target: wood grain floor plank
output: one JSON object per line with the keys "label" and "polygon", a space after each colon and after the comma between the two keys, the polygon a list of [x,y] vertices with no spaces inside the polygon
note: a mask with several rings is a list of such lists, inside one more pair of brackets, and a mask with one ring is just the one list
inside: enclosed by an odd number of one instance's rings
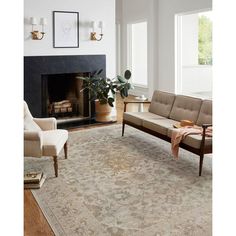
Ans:
{"label": "wood grain floor plank", "polygon": [[33,196],[30,190],[24,190],[24,235],[27,236],[53,236],[55,235],[52,230],[42,212],[36,201]]}

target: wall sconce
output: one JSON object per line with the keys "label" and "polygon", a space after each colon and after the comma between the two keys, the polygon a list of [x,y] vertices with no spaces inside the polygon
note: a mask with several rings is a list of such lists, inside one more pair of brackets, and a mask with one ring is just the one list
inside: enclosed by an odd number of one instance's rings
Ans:
{"label": "wall sconce", "polygon": [[97,39],[95,29],[97,25],[97,24],[94,20],[92,23],[92,25],[93,31],[91,32],[90,39],[93,41],[101,41],[103,37],[103,32],[104,24],[101,20],[98,24],[98,29],[99,27],[101,30],[100,35],[99,33],[100,37],[101,38]]}
{"label": "wall sconce", "polygon": [[40,25],[42,25],[42,30],[40,33],[38,30],[34,30],[34,26],[37,25],[38,25],[37,19],[35,17],[31,17],[31,21],[32,29],[31,35],[33,40],[42,40],[45,34],[44,30],[44,26],[47,25],[47,19],[45,18],[41,18],[40,21]]}

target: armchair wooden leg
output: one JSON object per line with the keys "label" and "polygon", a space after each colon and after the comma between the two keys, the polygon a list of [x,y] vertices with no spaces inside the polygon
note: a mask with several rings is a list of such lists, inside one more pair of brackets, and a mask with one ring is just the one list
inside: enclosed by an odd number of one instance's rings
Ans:
{"label": "armchair wooden leg", "polygon": [[67,160],[67,152],[68,150],[67,141],[64,145],[65,160],[66,158]]}
{"label": "armchair wooden leg", "polygon": [[58,177],[58,165],[57,156],[53,156],[54,164],[55,176]]}
{"label": "armchair wooden leg", "polygon": [[123,121],[122,126],[122,136],[124,136],[125,123]]}
{"label": "armchair wooden leg", "polygon": [[199,169],[199,176],[201,176],[203,163],[204,155],[205,154],[201,154],[200,156]]}

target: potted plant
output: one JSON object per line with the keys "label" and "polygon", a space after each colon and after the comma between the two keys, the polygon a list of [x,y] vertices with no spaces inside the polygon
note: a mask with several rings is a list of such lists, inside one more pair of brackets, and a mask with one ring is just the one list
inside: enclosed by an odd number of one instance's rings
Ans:
{"label": "potted plant", "polygon": [[101,122],[107,122],[116,120],[116,114],[112,117],[112,113],[116,113],[115,106],[115,98],[116,92],[119,92],[122,98],[127,97],[129,89],[133,89],[133,87],[129,80],[131,77],[131,72],[128,70],[125,71],[124,76],[117,75],[114,79],[105,78],[101,76],[102,70],[97,71],[89,77],[76,77],[84,80],[84,83],[82,91],[86,89],[90,91],[90,100],[95,101],[96,121]]}

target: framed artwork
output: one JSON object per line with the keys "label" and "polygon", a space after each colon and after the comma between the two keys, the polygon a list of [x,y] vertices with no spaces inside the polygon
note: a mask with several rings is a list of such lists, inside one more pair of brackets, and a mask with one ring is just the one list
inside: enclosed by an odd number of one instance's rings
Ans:
{"label": "framed artwork", "polygon": [[79,46],[79,12],[61,11],[53,11],[53,47],[56,48],[78,48]]}

